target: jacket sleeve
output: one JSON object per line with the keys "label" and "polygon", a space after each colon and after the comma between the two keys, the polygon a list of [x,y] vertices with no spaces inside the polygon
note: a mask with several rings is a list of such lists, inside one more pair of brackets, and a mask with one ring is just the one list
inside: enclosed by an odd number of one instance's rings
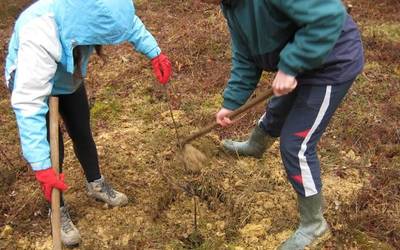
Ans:
{"label": "jacket sleeve", "polygon": [[47,34],[48,29],[40,27],[29,27],[20,32],[19,48],[17,58],[17,66],[14,87],[11,97],[11,101],[17,120],[23,154],[25,158],[30,164],[33,170],[43,170],[51,167],[50,156],[50,148],[47,139],[46,116],[48,109],[47,101],[52,89],[51,79],[53,78],[57,68],[57,62],[60,57],[60,45],[58,41],[54,36]]}
{"label": "jacket sleeve", "polygon": [[277,68],[290,75],[295,76],[304,71],[315,69],[322,65],[325,59],[333,48],[340,35],[346,16],[346,12],[344,7],[340,0],[272,0],[274,4],[300,27],[296,33],[293,41],[287,44],[280,54],[280,61]]}
{"label": "jacket sleeve", "polygon": [[245,104],[248,99],[254,91],[260,79],[262,71],[261,69],[257,67],[250,57],[247,55],[250,55],[246,46],[242,44],[239,36],[230,28],[232,39],[232,62],[231,75],[226,88],[225,89],[223,95],[224,98],[223,107],[230,110],[234,110]]}
{"label": "jacket sleeve", "polygon": [[157,56],[161,53],[161,51],[155,39],[152,35],[146,28],[145,26],[140,19],[140,18],[135,15],[134,16],[134,24],[132,33],[130,38],[129,41],[136,49],[138,51],[145,55],[150,59],[152,59]]}

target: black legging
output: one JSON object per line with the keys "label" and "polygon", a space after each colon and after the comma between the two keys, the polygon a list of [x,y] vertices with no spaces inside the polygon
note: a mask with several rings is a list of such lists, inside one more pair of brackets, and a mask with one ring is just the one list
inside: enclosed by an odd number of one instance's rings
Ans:
{"label": "black legging", "polygon": [[[96,146],[93,139],[90,126],[90,115],[88,101],[86,91],[83,83],[74,93],[65,95],[59,95],[59,112],[67,129],[69,135],[73,142],[74,151],[84,171],[87,181],[90,182],[95,180],[101,178],[98,160],[98,156]],[[61,170],[64,158],[64,147],[62,134],[60,129],[59,138],[60,168]],[[48,114],[47,117],[47,126],[49,131],[49,127]],[[49,132],[48,136],[49,139]]]}

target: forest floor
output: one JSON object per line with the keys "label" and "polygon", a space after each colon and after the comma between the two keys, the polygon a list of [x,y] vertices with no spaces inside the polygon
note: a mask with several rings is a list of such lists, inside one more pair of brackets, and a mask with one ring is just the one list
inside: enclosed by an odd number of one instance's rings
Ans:
{"label": "forest floor", "polygon": [[[86,82],[91,107],[92,127],[100,158],[102,173],[117,189],[127,194],[130,201],[126,207],[110,208],[87,197],[83,172],[73,153],[71,140],[65,135],[66,148],[64,170],[70,188],[65,195],[73,220],[82,234],[83,242],[78,249],[274,249],[295,230],[298,220],[294,191],[288,182],[280,158],[278,141],[259,160],[230,156],[222,150],[220,143],[223,138],[245,138],[264,110],[262,104],[249,114],[243,116],[237,124],[227,129],[219,129],[196,141],[192,144],[206,154],[208,162],[200,172],[188,172],[179,160],[173,123],[169,115],[168,103],[153,77],[150,62],[143,56],[133,51],[129,44],[104,48],[109,61],[104,65],[96,55],[92,57]],[[400,249],[400,14],[400,2],[396,0],[376,1],[354,0],[352,14],[361,29],[365,46],[366,62],[364,73],[357,79],[320,142],[319,149],[326,202],[326,217],[333,231],[333,237],[320,248],[325,249]],[[230,43],[224,18],[218,8],[193,1],[179,0],[160,1],[136,0],[137,13],[159,42],[162,49],[171,59],[174,69],[170,90],[173,110],[181,135],[187,135],[211,122],[222,101],[221,94],[229,76],[230,64]],[[51,241],[48,209],[32,172],[22,158],[14,115],[10,107],[9,95],[1,79],[0,93],[0,249],[51,249]],[[0,2],[0,68],[3,68],[4,57],[15,16],[30,0],[11,1]],[[255,95],[267,87],[271,79],[271,74],[265,74]],[[196,216],[197,231],[193,225]]]}

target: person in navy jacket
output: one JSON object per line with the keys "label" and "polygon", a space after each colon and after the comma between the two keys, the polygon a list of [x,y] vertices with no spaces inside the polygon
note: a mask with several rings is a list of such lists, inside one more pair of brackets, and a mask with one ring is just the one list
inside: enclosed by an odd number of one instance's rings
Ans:
{"label": "person in navy jacket", "polygon": [[224,140],[223,145],[226,150],[236,155],[249,156],[259,158],[279,137],[281,157],[289,180],[297,194],[300,219],[299,227],[292,236],[281,245],[279,249],[289,250],[315,246],[329,237],[330,231],[322,212],[322,184],[317,149],[317,145],[332,117],[356,78],[363,69],[364,59],[361,37],[357,26],[340,0],[201,0],[210,3],[219,4],[226,19],[232,39],[232,64],[231,75],[223,94],[223,104],[216,116],[217,122],[224,127],[230,124],[229,114],[244,104],[255,90],[263,71],[276,72],[271,85],[275,95],[270,99],[266,111],[246,141]]}

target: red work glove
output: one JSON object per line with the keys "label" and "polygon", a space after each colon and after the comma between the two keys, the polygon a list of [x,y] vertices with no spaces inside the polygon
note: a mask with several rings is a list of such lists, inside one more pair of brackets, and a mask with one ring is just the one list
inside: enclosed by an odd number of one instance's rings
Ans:
{"label": "red work glove", "polygon": [[64,174],[59,174],[57,177],[56,173],[53,168],[49,168],[49,169],[38,171],[35,172],[35,175],[36,179],[40,182],[42,190],[47,201],[51,202],[51,199],[52,189],[55,188],[59,189],[61,191],[66,191],[68,187],[65,183],[64,180]]}
{"label": "red work glove", "polygon": [[168,83],[171,73],[171,64],[167,56],[161,53],[161,54],[151,60],[153,68],[153,71],[159,82],[164,85]]}

